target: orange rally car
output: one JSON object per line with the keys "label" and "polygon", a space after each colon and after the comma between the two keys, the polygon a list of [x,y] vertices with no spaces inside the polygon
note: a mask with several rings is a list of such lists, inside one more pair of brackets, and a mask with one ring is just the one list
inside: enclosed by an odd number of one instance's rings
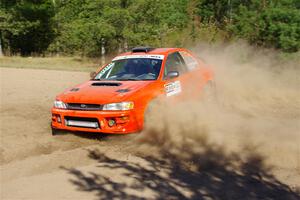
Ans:
{"label": "orange rally car", "polygon": [[162,48],[136,47],[130,52],[124,53],[116,57],[108,64],[100,68],[98,72],[93,75],[91,80],[66,90],[57,96],[52,109],[52,134],[55,135],[58,129],[74,131],[93,132],[119,134],[138,132],[142,130],[144,125],[144,118],[147,108],[153,100],[162,97],[167,100],[184,96],[196,96],[201,93],[204,87],[213,81],[213,73],[209,66],[197,58],[188,50],[181,48]]}

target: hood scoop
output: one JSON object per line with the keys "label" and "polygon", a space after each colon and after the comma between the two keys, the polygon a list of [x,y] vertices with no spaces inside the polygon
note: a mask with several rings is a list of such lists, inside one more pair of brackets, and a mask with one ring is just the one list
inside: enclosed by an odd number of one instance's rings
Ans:
{"label": "hood scoop", "polygon": [[101,86],[116,87],[122,85],[121,83],[115,82],[95,82],[90,85],[95,86]]}

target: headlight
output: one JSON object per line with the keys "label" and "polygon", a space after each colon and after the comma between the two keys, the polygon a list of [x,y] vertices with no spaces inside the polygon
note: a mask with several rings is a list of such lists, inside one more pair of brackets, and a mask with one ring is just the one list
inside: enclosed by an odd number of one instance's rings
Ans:
{"label": "headlight", "polygon": [[54,107],[57,108],[66,109],[66,104],[65,103],[61,101],[55,100],[54,103]]}
{"label": "headlight", "polygon": [[134,103],[132,102],[122,102],[120,103],[114,103],[106,104],[103,106],[103,110],[130,110],[134,108]]}

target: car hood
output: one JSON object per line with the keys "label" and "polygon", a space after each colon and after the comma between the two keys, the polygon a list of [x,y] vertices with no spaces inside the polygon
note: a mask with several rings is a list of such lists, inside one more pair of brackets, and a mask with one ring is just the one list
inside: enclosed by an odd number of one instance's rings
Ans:
{"label": "car hood", "polygon": [[154,82],[152,81],[89,81],[84,83],[68,89],[61,94],[57,96],[57,100],[58,99],[66,103],[81,103],[102,104],[116,102],[120,102],[126,100],[135,92]]}

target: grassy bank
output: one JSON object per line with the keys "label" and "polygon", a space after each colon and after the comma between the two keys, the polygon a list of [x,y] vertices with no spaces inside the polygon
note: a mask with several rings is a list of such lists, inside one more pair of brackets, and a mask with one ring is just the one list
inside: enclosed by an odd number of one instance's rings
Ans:
{"label": "grassy bank", "polygon": [[87,71],[85,72],[95,71],[101,64],[100,60],[93,60],[84,58],[72,57],[44,57],[46,58],[40,57],[0,57],[0,67],[11,68],[20,68],[41,69],[55,70],[76,71]]}
{"label": "grassy bank", "polygon": [[[72,71],[82,71],[89,72],[97,70],[101,65],[102,61],[98,58],[74,57],[24,57],[16,56],[8,57],[0,57],[0,67],[5,68],[18,68],[41,69],[55,70]],[[299,69],[300,63],[300,52],[292,53],[287,53],[277,52],[261,48],[257,50],[263,54],[273,58],[272,61],[278,66],[283,66],[283,68],[292,68]],[[201,52],[198,56],[203,58],[204,53],[206,49],[213,48],[222,49],[226,47],[226,44],[224,47],[223,43],[215,43],[215,45],[208,45],[204,42],[202,47],[189,48],[187,49],[192,49],[196,53]],[[242,60],[244,56],[244,62],[249,62],[253,60],[253,57],[251,58],[248,56],[253,54],[244,49],[240,56]],[[106,56],[106,63],[111,61],[114,55]],[[245,44],[243,43],[236,42],[237,46],[236,48],[241,48],[238,46]],[[251,46],[246,45],[247,48],[251,48]],[[211,51],[211,56],[212,55],[215,50]],[[197,42],[200,44],[202,42]],[[232,43],[233,45],[236,43]]]}

